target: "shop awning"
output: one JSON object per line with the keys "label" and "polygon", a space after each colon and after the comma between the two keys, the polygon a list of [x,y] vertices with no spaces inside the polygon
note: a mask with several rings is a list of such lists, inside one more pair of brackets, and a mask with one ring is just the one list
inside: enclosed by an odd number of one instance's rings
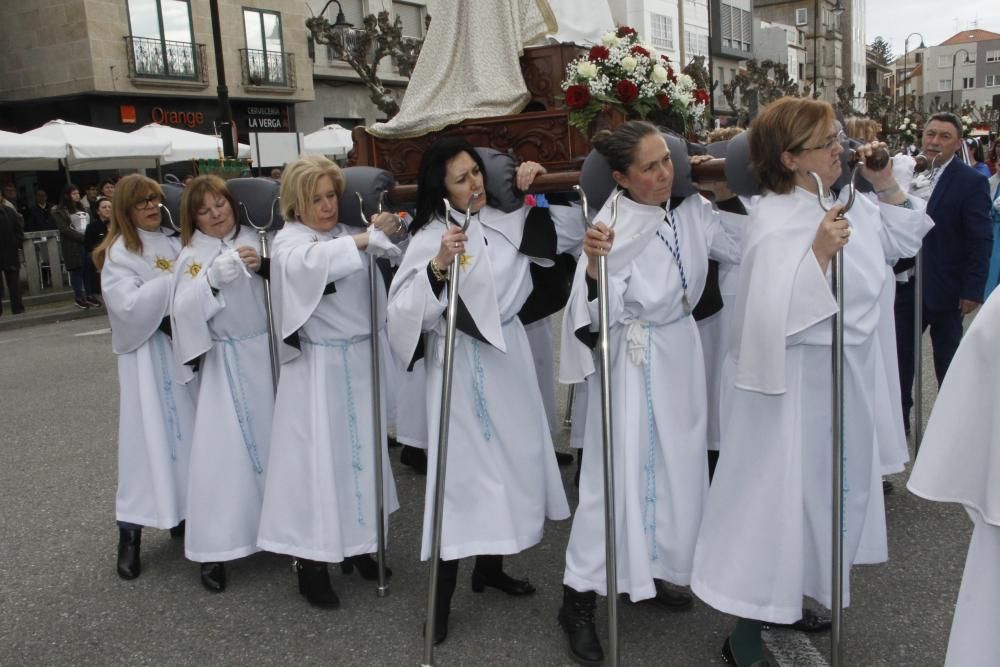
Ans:
{"label": "shop awning", "polygon": [[36,137],[28,137],[15,133],[0,131],[0,171],[15,171],[58,170],[59,160],[66,157],[67,151],[65,144]]}
{"label": "shop awning", "polygon": [[304,135],[304,153],[317,153],[336,158],[345,158],[353,146],[353,141],[351,131],[337,124],[330,124],[315,132]]}
{"label": "shop awning", "polygon": [[[192,160],[220,159],[222,154],[222,143],[221,138],[214,135],[209,135],[154,123],[150,123],[130,133],[130,135],[158,141],[166,141],[170,143],[170,148],[161,160],[161,164],[167,164]],[[250,158],[250,145],[239,143],[237,157],[245,159]]]}
{"label": "shop awning", "polygon": [[65,164],[70,170],[131,169],[156,168],[157,161],[170,151],[170,142],[141,136],[78,124],[61,120],[53,120],[40,127],[25,133],[20,136],[59,142],[66,148]]}

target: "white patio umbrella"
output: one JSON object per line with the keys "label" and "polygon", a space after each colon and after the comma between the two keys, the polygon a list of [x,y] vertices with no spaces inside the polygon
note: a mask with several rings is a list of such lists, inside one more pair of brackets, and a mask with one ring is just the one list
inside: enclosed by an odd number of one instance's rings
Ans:
{"label": "white patio umbrella", "polygon": [[[201,159],[218,159],[222,153],[222,143],[221,138],[214,135],[209,135],[154,123],[150,123],[129,134],[156,140],[164,140],[170,142],[170,150],[160,160],[161,164],[166,164]],[[250,158],[250,145],[239,143],[237,158]]]}
{"label": "white patio umbrella", "polygon": [[0,171],[18,171],[57,170],[59,166],[59,160],[66,157],[67,151],[65,144],[55,141],[32,137],[28,137],[15,133],[0,131]]}
{"label": "white patio umbrella", "polygon": [[351,131],[337,124],[330,124],[317,131],[304,136],[304,153],[317,153],[338,158],[346,157],[353,146],[353,141]]}
{"label": "white patio umbrella", "polygon": [[170,141],[156,139],[68,122],[63,120],[53,120],[40,127],[25,133],[21,136],[56,141],[65,146],[67,152],[63,162],[68,169],[87,170],[133,168],[155,168],[157,160],[162,158],[170,149]]}

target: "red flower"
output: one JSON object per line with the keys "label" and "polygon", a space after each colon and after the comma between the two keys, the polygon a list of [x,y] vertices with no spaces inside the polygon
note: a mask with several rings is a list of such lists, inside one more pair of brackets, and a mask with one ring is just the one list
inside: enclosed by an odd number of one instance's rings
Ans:
{"label": "red flower", "polygon": [[573,85],[566,90],[565,97],[566,106],[571,109],[579,109],[584,107],[590,102],[590,93],[586,85]]}
{"label": "red flower", "polygon": [[663,60],[665,65],[669,65],[670,61],[671,62],[670,58],[666,55],[661,55],[661,59]]}
{"label": "red flower", "polygon": [[670,108],[671,102],[670,97],[665,93],[661,93],[656,96],[657,100],[661,109],[666,110]]}
{"label": "red flower", "polygon": [[694,100],[698,103],[705,104],[709,104],[710,98],[708,91],[704,89],[696,89],[694,92]]}
{"label": "red flower", "polygon": [[650,56],[650,52],[638,45],[634,45],[630,50],[631,55],[636,56],[643,56],[649,58]]}
{"label": "red flower", "polygon": [[672,84],[677,84],[677,78],[672,67],[668,65],[666,69],[667,69],[668,79]]}
{"label": "red flower", "polygon": [[637,86],[632,82],[628,80],[619,80],[616,86],[617,97],[623,104],[628,105],[638,96],[639,90]]}
{"label": "red flower", "polygon": [[610,55],[609,49],[601,45],[596,45],[591,48],[587,59],[592,62],[607,60]]}
{"label": "red flower", "polygon": [[618,28],[616,35],[620,38],[624,38],[633,35],[637,34],[636,30],[628,26],[623,25]]}

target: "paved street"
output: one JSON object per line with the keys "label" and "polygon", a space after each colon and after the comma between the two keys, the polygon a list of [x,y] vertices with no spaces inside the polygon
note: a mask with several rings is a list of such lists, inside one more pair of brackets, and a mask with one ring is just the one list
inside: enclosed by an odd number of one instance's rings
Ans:
{"label": "paved street", "polygon": [[[0,332],[0,394],[3,398],[3,437],[0,441],[0,665],[418,665],[427,571],[417,558],[424,479],[398,463],[398,449],[391,453],[402,508],[391,520],[392,593],[387,599],[376,599],[372,583],[335,571],[332,578],[343,604],[339,611],[315,611],[300,598],[287,558],[262,553],[230,566],[228,591],[214,596],[200,586],[197,566],[184,560],[182,545],[165,531],[149,530],[143,534],[143,576],[132,582],[122,581],[115,573],[114,505],[118,388],[105,316]],[[896,492],[887,498],[891,560],[887,565],[855,569],[853,580],[854,606],[845,613],[846,666],[942,665],[971,525],[960,508],[925,502],[904,492],[904,475],[895,476]],[[560,600],[563,556],[571,522],[550,523],[543,544],[507,562],[512,575],[529,575],[540,591],[530,599],[513,599],[491,589],[477,596],[467,586],[471,563],[464,563],[452,611],[449,640],[435,652],[439,665],[568,665],[563,636],[555,619]],[[623,606],[620,612],[622,665],[722,665],[719,649],[733,621],[697,601],[692,612],[668,614],[646,606]],[[828,654],[828,634],[811,637],[773,631],[767,641],[785,665],[824,665]],[[563,470],[566,488],[575,504],[571,469]]]}

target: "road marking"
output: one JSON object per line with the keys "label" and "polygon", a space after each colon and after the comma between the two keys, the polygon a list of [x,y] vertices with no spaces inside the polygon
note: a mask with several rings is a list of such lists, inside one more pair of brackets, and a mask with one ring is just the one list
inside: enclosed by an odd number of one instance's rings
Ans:
{"label": "road marking", "polygon": [[[764,631],[762,635],[765,643],[780,665],[792,667],[828,667],[829,663],[824,655],[801,632],[780,629]],[[829,637],[825,633],[823,637]]]}
{"label": "road marking", "polygon": [[73,334],[76,337],[90,336],[97,335],[108,334],[111,332],[111,328],[103,328],[101,329]]}

